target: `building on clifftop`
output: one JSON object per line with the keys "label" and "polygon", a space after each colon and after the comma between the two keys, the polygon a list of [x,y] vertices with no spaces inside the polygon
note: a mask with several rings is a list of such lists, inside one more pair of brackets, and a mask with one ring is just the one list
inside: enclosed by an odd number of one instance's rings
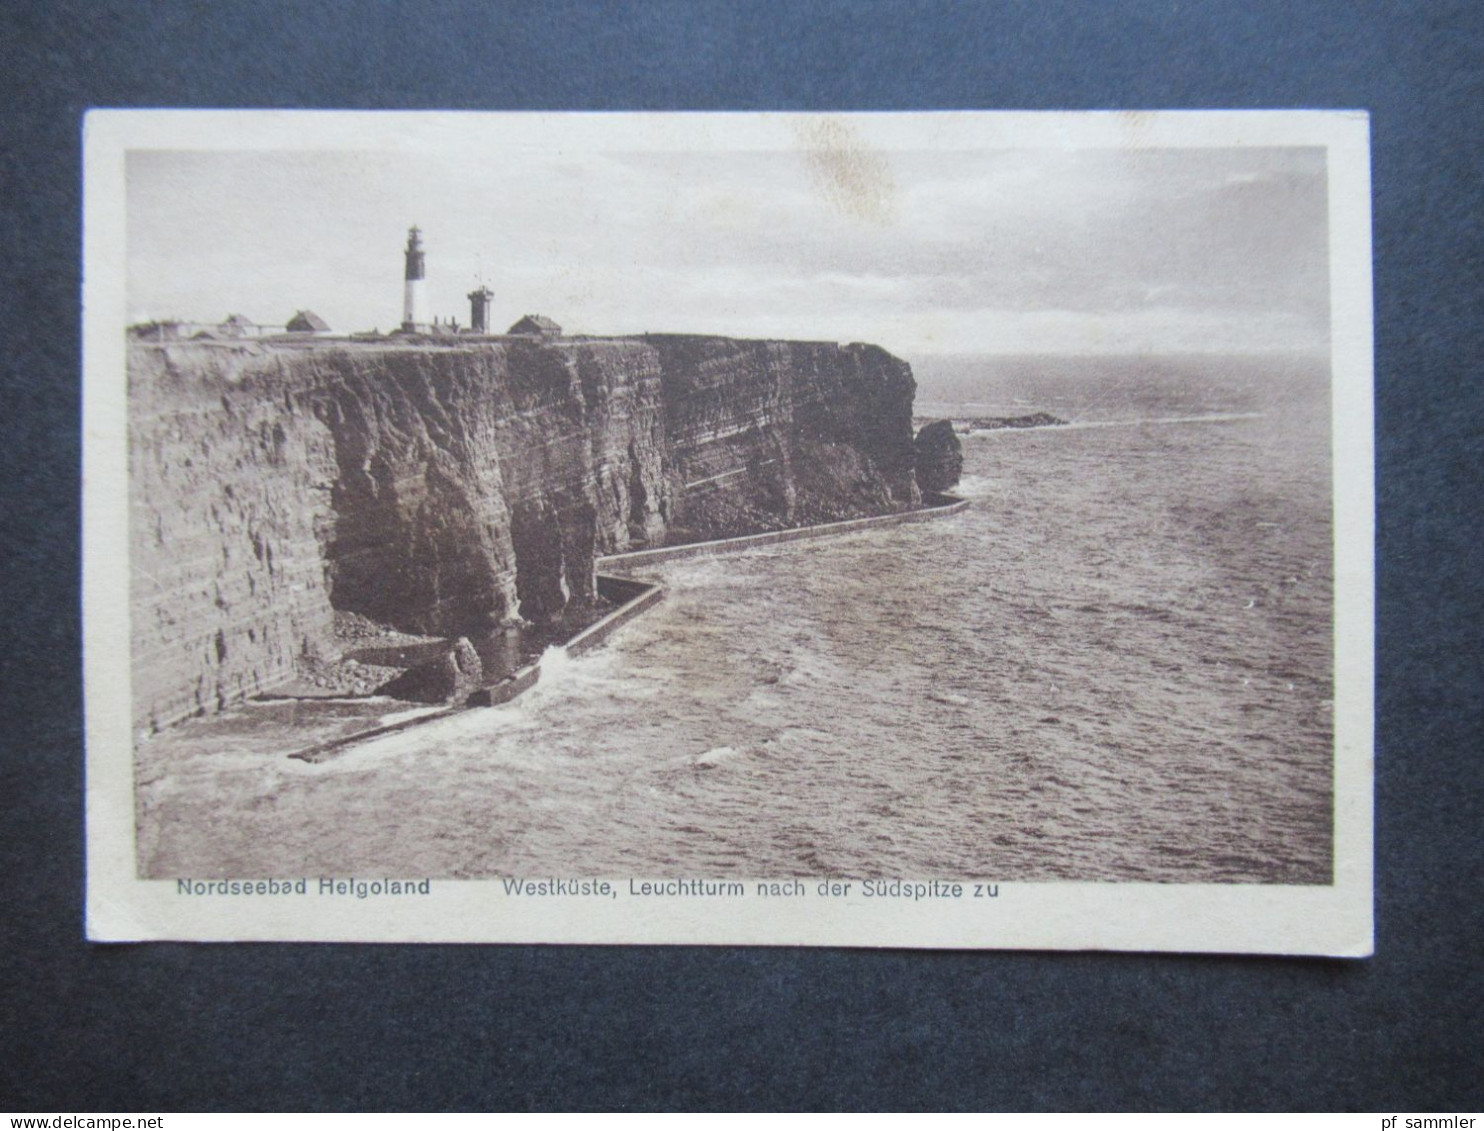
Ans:
{"label": "building on clifftop", "polygon": [[471,304],[470,323],[470,329],[472,333],[481,334],[489,333],[488,321],[489,303],[493,296],[493,292],[486,286],[481,285],[479,288],[469,293],[467,297]]}
{"label": "building on clifftop", "polygon": [[300,310],[287,322],[285,327],[286,331],[293,333],[324,333],[330,330],[329,325],[312,311]]}
{"label": "building on clifftop", "polygon": [[127,331],[130,336],[138,340],[153,341],[172,341],[189,336],[189,325],[173,318],[136,324],[129,326]]}
{"label": "building on clifftop", "polygon": [[258,327],[243,315],[234,313],[228,316],[216,329],[221,336],[237,338],[257,336]]}
{"label": "building on clifftop", "polygon": [[507,333],[513,335],[531,335],[543,337],[557,337],[561,335],[561,327],[552,320],[540,315],[526,315],[509,328]]}

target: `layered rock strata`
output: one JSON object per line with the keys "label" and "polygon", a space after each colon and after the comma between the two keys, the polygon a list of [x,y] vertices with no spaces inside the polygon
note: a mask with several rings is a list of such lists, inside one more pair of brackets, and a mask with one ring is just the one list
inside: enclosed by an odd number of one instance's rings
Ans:
{"label": "layered rock strata", "polygon": [[129,359],[132,626],[136,725],[147,730],[283,685],[302,664],[336,659],[335,613],[356,614],[405,632],[458,637],[516,621],[549,622],[597,599],[594,556],[682,540],[715,538],[890,511],[918,502],[911,415],[914,385],[909,366],[874,346],[660,336],[558,341],[484,340],[443,345],[381,342],[131,344]]}

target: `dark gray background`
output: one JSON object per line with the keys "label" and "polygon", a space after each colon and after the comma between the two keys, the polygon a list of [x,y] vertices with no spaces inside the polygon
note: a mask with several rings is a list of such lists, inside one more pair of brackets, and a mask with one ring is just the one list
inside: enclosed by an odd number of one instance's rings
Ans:
{"label": "dark gray background", "polygon": [[[1480,569],[1481,143],[1484,7],[1471,3],[1041,3],[562,4],[10,3],[0,15],[0,308],[3,585],[3,902],[0,914],[0,1110],[820,1107],[1478,1109],[1484,1072],[1481,976]],[[1378,956],[1366,962],[1226,958],[716,949],[222,945],[94,946],[82,941],[82,742],[78,574],[80,121],[87,106],[547,109],[1366,108],[1373,114],[1379,507]]]}

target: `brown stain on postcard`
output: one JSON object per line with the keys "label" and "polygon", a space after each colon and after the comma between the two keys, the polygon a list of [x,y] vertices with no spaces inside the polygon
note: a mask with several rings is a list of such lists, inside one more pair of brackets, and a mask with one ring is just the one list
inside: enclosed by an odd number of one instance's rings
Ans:
{"label": "brown stain on postcard", "polygon": [[810,177],[824,199],[843,214],[878,224],[890,223],[895,219],[897,188],[889,162],[884,154],[869,147],[854,128],[841,119],[825,117],[802,122],[796,130]]}
{"label": "brown stain on postcard", "polygon": [[1144,149],[1149,147],[1149,135],[1154,125],[1154,116],[1150,111],[1127,110],[1117,112],[1117,119],[1120,129],[1120,145],[1126,149]]}

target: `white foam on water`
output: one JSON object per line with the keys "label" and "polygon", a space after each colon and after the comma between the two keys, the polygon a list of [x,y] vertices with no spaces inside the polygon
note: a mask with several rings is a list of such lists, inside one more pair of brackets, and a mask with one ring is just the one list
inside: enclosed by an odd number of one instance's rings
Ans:
{"label": "white foam on water", "polygon": [[980,475],[968,474],[962,476],[958,484],[949,489],[951,493],[966,498],[982,498],[1002,493],[1006,488],[1006,482],[1003,478]]}
{"label": "white foam on water", "polygon": [[1303,882],[1328,875],[1330,735],[1328,517],[1324,455],[1257,428],[1143,427],[1255,419],[1231,408],[1283,406],[1193,384],[1112,397],[1101,371],[1059,400],[1026,397],[1025,409],[1139,418],[1044,429],[1042,442],[965,443],[964,497],[990,500],[944,521],[873,528],[848,536],[656,564],[642,573],[663,579],[668,597],[590,653],[548,652],[538,685],[507,705],[461,713],[353,748],[318,767],[286,761],[268,770],[232,755],[203,752],[170,784],[148,787],[145,844],[162,870],[183,862],[238,874],[287,874],[387,862],[441,876],[580,869],[607,874],[787,875],[888,869],[903,875],[989,873],[1003,878]]}
{"label": "white foam on water", "polygon": [[971,701],[963,695],[947,692],[929,692],[927,698],[939,703],[952,706],[965,707],[970,705]]}

